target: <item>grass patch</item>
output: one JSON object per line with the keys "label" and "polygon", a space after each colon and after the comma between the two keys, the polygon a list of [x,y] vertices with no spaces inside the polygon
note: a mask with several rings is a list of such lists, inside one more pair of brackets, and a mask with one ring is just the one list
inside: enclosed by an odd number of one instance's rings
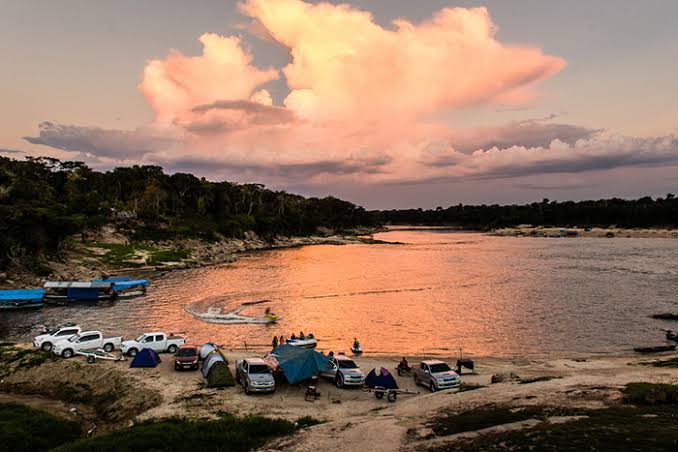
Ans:
{"label": "grass patch", "polygon": [[45,412],[33,409],[27,406],[11,403],[0,403],[0,451],[28,451],[33,452],[47,450],[77,439],[82,433],[78,423],[61,419]]}
{"label": "grass patch", "polygon": [[483,436],[471,441],[461,441],[432,448],[428,451],[539,451],[543,450],[580,452],[584,450],[607,451],[624,451],[628,450],[649,451],[674,451],[678,446],[678,412],[670,406],[636,408],[625,407],[587,411],[588,418],[558,424],[545,423],[531,429]]}
{"label": "grass patch", "polygon": [[449,411],[430,421],[428,425],[437,436],[443,436],[455,434],[463,432],[478,430],[499,425],[517,422],[529,419],[544,419],[547,417],[557,415],[570,415],[574,413],[560,409],[539,407],[513,408],[502,406],[487,406],[476,409],[460,413],[456,413]]}
{"label": "grass patch", "polygon": [[150,257],[146,261],[146,265],[156,265],[161,264],[167,262],[179,262],[190,257],[190,251],[181,249],[174,249],[172,250],[162,250],[152,251]]}
{"label": "grass patch", "polygon": [[202,450],[244,452],[258,448],[273,438],[293,433],[296,429],[293,423],[280,419],[272,419],[258,416],[238,417],[224,413],[218,420],[192,420],[177,418],[146,422],[132,427],[116,431],[100,437],[80,440],[57,449],[64,452],[106,451],[140,451],[157,450],[188,451],[192,452]]}
{"label": "grass patch", "polygon": [[56,358],[50,353],[45,353],[35,349],[22,349],[15,347],[15,344],[9,343],[2,343],[0,346],[0,377],[5,377],[15,372],[20,369],[28,369],[39,366],[48,361],[52,361]]}
{"label": "grass patch", "polygon": [[563,377],[555,376],[540,376],[540,377],[521,379],[518,384],[527,384],[539,382],[548,381],[555,379],[559,379]]}
{"label": "grass patch", "polygon": [[623,398],[624,402],[636,405],[678,405],[678,385],[650,383],[639,382],[628,384],[623,392],[624,396]]}

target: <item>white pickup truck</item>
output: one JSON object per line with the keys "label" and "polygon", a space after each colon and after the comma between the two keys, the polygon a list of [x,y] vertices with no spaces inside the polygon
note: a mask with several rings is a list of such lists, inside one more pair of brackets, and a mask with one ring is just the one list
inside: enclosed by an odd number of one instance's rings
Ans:
{"label": "white pickup truck", "polygon": [[145,348],[151,349],[159,353],[166,352],[173,354],[177,351],[178,348],[186,343],[186,339],[182,337],[169,335],[163,332],[151,332],[140,335],[137,339],[123,341],[121,345],[121,351],[131,357],[135,356],[137,352]]}
{"label": "white pickup truck", "polygon": [[33,343],[34,346],[46,352],[51,352],[54,344],[65,340],[75,335],[79,334],[82,330],[80,326],[75,324],[67,324],[60,327],[52,328],[53,329],[45,328],[43,333],[35,337]]}
{"label": "white pickup truck", "polygon": [[102,349],[109,353],[114,349],[119,347],[122,341],[122,337],[118,337],[104,338],[103,334],[99,331],[84,331],[67,339],[58,342],[54,344],[52,350],[54,354],[62,356],[64,358],[71,358],[78,351],[96,349]]}
{"label": "white pickup truck", "polygon": [[321,373],[321,376],[331,379],[339,389],[345,386],[362,386],[365,380],[365,376],[356,363],[350,358],[342,354],[338,354],[328,358],[333,367],[331,371]]}

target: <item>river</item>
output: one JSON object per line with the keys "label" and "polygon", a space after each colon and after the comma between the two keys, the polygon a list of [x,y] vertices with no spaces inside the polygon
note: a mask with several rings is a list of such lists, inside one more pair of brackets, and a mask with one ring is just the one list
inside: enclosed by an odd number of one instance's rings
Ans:
{"label": "river", "polygon": [[[321,350],[347,351],[354,337],[358,337],[366,353],[385,355],[417,355],[456,356],[461,348],[466,356],[565,356],[622,353],[638,345],[663,343],[662,328],[671,328],[670,323],[649,318],[653,313],[678,311],[678,239],[496,237],[482,234],[439,230],[395,230],[375,235],[379,239],[403,244],[356,244],[340,246],[322,245],[247,253],[231,264],[170,272],[153,281],[147,296],[92,306],[82,305],[51,307],[32,312],[3,312],[0,321],[0,337],[4,340],[29,340],[42,324],[52,325],[70,321],[111,334],[132,337],[151,329],[187,335],[193,343],[212,341],[229,347],[265,350],[274,334],[314,333]],[[243,302],[270,299],[271,303],[248,307],[244,314],[261,315],[266,306],[283,318],[277,325],[217,325],[196,319],[184,309],[188,305],[201,312],[216,306],[228,311]]]}

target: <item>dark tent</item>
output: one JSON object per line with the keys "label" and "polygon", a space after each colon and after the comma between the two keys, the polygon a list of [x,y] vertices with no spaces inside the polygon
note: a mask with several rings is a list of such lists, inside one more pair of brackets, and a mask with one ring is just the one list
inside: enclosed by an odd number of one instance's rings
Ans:
{"label": "dark tent", "polygon": [[313,350],[294,346],[287,344],[283,344],[273,350],[270,354],[277,360],[278,364],[289,383],[294,384],[308,379],[322,372],[331,371],[333,367],[326,356]]}
{"label": "dark tent", "polygon": [[217,348],[216,350],[212,352],[207,356],[202,365],[202,374],[204,378],[207,378],[212,366],[217,362],[224,362],[228,365],[228,360],[224,356]]}
{"label": "dark tent", "polygon": [[207,377],[207,388],[218,388],[222,387],[235,386],[235,382],[233,376],[227,363],[223,361],[216,361],[210,368]]}
{"label": "dark tent", "polygon": [[130,365],[131,368],[141,368],[156,367],[161,361],[159,355],[152,349],[145,348],[138,352],[133,360]]}
{"label": "dark tent", "polygon": [[376,369],[371,370],[367,376],[365,380],[365,386],[370,387],[368,388],[382,387],[386,389],[398,389],[398,386],[393,376],[386,369],[382,367],[377,374]]}

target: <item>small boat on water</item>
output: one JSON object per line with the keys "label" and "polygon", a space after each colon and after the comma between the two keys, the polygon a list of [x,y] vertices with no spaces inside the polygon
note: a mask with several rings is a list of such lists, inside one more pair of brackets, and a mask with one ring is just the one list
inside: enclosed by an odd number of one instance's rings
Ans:
{"label": "small boat on water", "polygon": [[361,347],[359,346],[356,347],[354,346],[351,347],[351,352],[355,355],[359,355],[363,353],[363,351]]}
{"label": "small boat on water", "polygon": [[0,290],[0,310],[13,310],[36,309],[43,307],[45,303],[44,303],[43,298],[45,293],[45,289],[18,289],[16,290]]}
{"label": "small boat on water", "polygon": [[274,314],[267,314],[264,318],[242,315],[239,313],[248,306],[244,305],[224,314],[221,308],[211,307],[204,313],[197,312],[190,306],[186,306],[185,310],[196,318],[210,323],[227,324],[271,324],[281,319],[280,317]]}
{"label": "small boat on water", "polygon": [[302,348],[315,348],[317,345],[317,340],[313,337],[304,337],[303,339],[299,338],[291,339],[286,339],[286,344]]}
{"label": "small boat on water", "polygon": [[78,281],[49,281],[44,284],[44,299],[49,302],[69,302],[84,301],[89,302],[115,299],[118,295],[113,289],[114,283],[109,281],[92,281],[88,282]]}

